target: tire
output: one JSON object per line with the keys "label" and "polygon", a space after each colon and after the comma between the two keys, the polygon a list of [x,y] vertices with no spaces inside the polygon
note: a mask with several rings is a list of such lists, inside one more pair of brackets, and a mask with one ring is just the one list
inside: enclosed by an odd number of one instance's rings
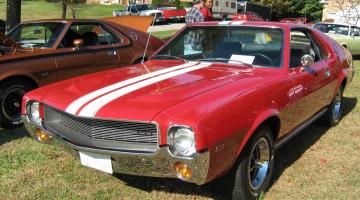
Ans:
{"label": "tire", "polygon": [[341,85],[340,86],[334,97],[332,101],[328,107],[328,110],[327,110],[322,118],[321,123],[326,126],[332,127],[337,125],[340,121],[342,116],[343,98],[343,89]]}
{"label": "tire", "polygon": [[[241,156],[239,161],[235,169],[234,178],[234,184],[232,192],[232,199],[241,200],[249,200],[258,199],[261,195],[261,193],[267,190],[270,183],[273,171],[274,165],[274,153],[272,133],[270,128],[266,126],[261,126],[254,134],[254,135],[246,147],[245,151]],[[262,162],[260,166],[256,166],[253,158],[257,159],[257,161]]]}
{"label": "tire", "polygon": [[3,82],[0,86],[0,126],[3,128],[13,128],[21,126],[21,111],[22,99],[25,93],[35,88],[29,83],[23,80],[19,79],[13,79]]}

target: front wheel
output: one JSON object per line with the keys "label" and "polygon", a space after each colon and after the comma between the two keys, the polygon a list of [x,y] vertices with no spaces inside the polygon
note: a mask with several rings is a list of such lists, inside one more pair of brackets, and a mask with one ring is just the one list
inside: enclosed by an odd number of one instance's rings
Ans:
{"label": "front wheel", "polygon": [[5,82],[0,85],[0,126],[4,128],[13,128],[17,127],[21,125],[21,111],[22,99],[25,93],[33,89],[32,85],[25,81],[21,80],[10,80]]}
{"label": "front wheel", "polygon": [[265,191],[268,187],[270,183],[274,165],[274,154],[272,134],[270,127],[262,126],[256,131],[245,151],[242,155],[241,159],[237,166],[235,170],[235,179],[232,194],[232,199],[239,199],[243,200],[254,199],[258,199],[261,193]]}

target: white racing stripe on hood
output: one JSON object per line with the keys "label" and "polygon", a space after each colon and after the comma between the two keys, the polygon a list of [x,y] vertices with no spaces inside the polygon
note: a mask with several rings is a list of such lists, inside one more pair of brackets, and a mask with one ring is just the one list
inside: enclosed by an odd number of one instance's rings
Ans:
{"label": "white racing stripe on hood", "polygon": [[206,62],[190,67],[175,71],[145,80],[134,84],[114,91],[97,99],[93,101],[87,105],[80,111],[79,116],[90,117],[94,117],[96,114],[102,107],[111,102],[122,96],[137,90],[158,82],[189,72],[204,68],[205,68],[211,65],[211,63],[204,63]]}
{"label": "white racing stripe on hood", "polygon": [[88,102],[100,96],[112,91],[131,84],[156,76],[166,73],[170,72],[184,68],[197,64],[199,62],[189,62],[184,64],[160,70],[145,74],[132,78],[113,84],[100,89],[96,90],[81,97],[72,102],[66,109],[66,112],[75,115],[81,107],[87,103]]}

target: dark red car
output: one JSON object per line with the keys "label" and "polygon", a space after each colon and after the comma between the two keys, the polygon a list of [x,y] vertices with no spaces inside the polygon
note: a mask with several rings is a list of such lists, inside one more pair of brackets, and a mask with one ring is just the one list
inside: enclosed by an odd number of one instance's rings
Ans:
{"label": "dark red car", "polygon": [[165,21],[184,21],[186,13],[186,10],[184,9],[178,9],[175,7],[159,7],[158,10],[162,11],[163,15]]}
{"label": "dark red car", "polygon": [[306,18],[300,17],[296,18],[285,18],[281,20],[280,21],[280,22],[285,23],[289,23],[302,24],[306,24],[306,20],[307,22]]}
{"label": "dark red car", "polygon": [[[21,113],[21,101],[24,94],[31,90],[50,83],[93,72],[116,68],[126,65],[130,65],[141,61],[144,55],[145,48],[148,38],[148,34],[116,23],[118,18],[111,18],[108,20],[49,20],[33,21],[22,23],[16,27],[5,36],[0,32],[0,125],[4,128],[14,127],[20,125]],[[163,41],[151,36],[148,49],[145,56],[146,58],[156,50],[163,42]],[[152,18],[150,19],[146,28],[151,22]]]}
{"label": "dark red car", "polygon": [[160,177],[171,177],[198,184],[203,184],[225,175],[227,176],[227,185],[232,191],[232,199],[257,199],[269,186],[274,167],[275,151],[305,128],[321,117],[325,125],[332,126],[338,124],[342,116],[343,92],[348,87],[354,72],[351,54],[335,41],[318,30],[297,24],[237,21],[217,22],[194,24],[183,29],[163,46],[145,63],[83,76],[43,87],[26,94],[23,100],[23,119],[29,132],[39,141],[44,143],[61,144],[79,156],[82,164],[108,173],[114,172],[137,175]]}
{"label": "dark red car", "polygon": [[232,18],[233,21],[264,21],[264,20],[261,16],[254,12],[249,11],[245,11],[237,14],[234,14]]}

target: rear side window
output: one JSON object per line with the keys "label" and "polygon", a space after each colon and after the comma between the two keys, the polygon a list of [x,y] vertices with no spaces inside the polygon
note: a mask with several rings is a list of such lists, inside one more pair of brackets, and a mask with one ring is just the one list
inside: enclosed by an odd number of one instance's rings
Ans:
{"label": "rear side window", "polygon": [[66,48],[73,47],[74,47],[73,42],[76,39],[83,39],[84,41],[84,46],[96,46],[109,45],[114,44],[119,42],[119,40],[111,33],[103,28],[101,25],[97,24],[73,24],[68,31],[64,37],[61,43],[60,47]]}
{"label": "rear side window", "polygon": [[290,54],[290,67],[292,68],[296,67],[301,66],[301,58],[305,55],[309,55],[313,57],[315,62],[321,61],[322,60],[328,57],[328,52],[313,38],[312,33],[309,32],[305,30],[293,30],[295,31],[291,31],[290,38],[291,36],[290,45],[291,43]]}

